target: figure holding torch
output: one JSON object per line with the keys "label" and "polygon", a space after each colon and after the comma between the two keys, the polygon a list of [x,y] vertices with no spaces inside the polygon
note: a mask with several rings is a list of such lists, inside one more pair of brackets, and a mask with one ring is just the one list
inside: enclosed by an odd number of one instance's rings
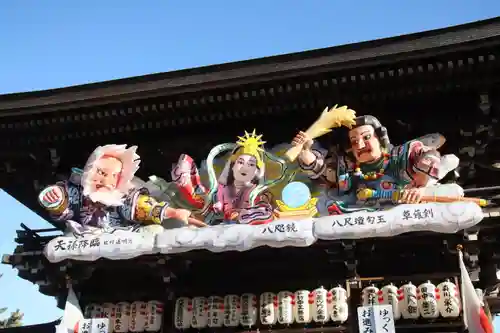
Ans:
{"label": "figure holding torch", "polygon": [[[438,134],[432,134],[421,138],[408,141],[399,146],[392,146],[389,139],[387,130],[376,117],[369,115],[355,117],[357,113],[346,106],[339,107],[335,106],[331,109],[326,108],[315,122],[304,132],[299,132],[292,141],[293,147],[285,154],[289,161],[297,159],[300,167],[314,179],[326,179],[330,182],[336,182],[335,186],[339,191],[339,195],[351,194],[354,202],[346,204],[351,204],[374,197],[375,194],[388,191],[393,192],[398,191],[398,203],[417,203],[431,199],[425,196],[425,187],[434,184],[458,165],[458,159],[453,155],[441,156],[437,149],[443,144],[444,138]],[[331,163],[325,154],[312,148],[313,140],[341,126],[349,128],[344,149],[353,165],[341,165],[338,158]],[[356,196],[357,191],[362,189],[370,189],[372,195],[364,195]],[[457,201],[457,197],[453,194],[453,201]],[[443,202],[444,198],[433,200]],[[330,174],[335,172],[335,178]]]}

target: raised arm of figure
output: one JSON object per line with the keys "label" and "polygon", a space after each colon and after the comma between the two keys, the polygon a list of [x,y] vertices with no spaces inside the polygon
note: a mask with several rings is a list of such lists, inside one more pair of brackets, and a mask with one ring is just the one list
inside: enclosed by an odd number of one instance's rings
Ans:
{"label": "raised arm of figure", "polygon": [[299,132],[294,139],[292,144],[296,145],[300,145],[303,147],[302,151],[298,154],[298,163],[300,168],[312,179],[317,179],[324,175],[326,171],[326,154],[316,149],[311,149],[314,142],[305,132]]}
{"label": "raised arm of figure", "polygon": [[302,146],[302,149],[298,157],[299,163],[302,167],[302,165],[309,167],[311,165],[316,162],[317,156],[312,152],[311,148],[314,142],[306,132],[300,131],[295,137],[292,142],[292,146]]}
{"label": "raised arm of figure", "polygon": [[149,195],[146,191],[142,191],[136,198],[132,204],[134,209],[133,220],[139,223],[150,224],[161,224],[164,220],[173,218],[184,221],[186,224],[190,223],[189,219],[191,215],[190,210],[173,208],[169,206],[168,202],[162,201],[158,201]]}

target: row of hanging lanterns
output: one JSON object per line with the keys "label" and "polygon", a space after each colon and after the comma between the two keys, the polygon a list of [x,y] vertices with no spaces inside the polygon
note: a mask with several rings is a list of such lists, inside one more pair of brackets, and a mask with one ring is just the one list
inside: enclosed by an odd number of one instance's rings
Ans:
{"label": "row of hanging lanterns", "polygon": [[[342,323],[348,320],[347,290],[339,286],[329,290],[320,287],[312,291],[306,290],[299,290],[295,292],[283,291],[278,293],[266,292],[259,296],[252,294],[200,297],[181,297],[176,300],[174,315],[174,325],[177,329],[231,327],[253,327],[259,324],[266,326],[316,323],[323,324],[328,322]],[[388,304],[392,306],[395,320],[402,319],[432,319],[440,317],[451,318],[460,316],[460,299],[457,286],[453,283],[447,280],[436,286],[429,281],[416,286],[410,282],[399,287],[389,284],[379,288],[373,285],[364,288],[362,294],[361,305],[367,306]]]}
{"label": "row of hanging lanterns", "polygon": [[[347,290],[339,286],[328,290],[320,286],[313,291],[299,290],[295,292],[283,291],[278,293],[266,292],[260,295],[250,294],[186,298],[182,296],[175,301],[174,324],[177,329],[231,327],[253,327],[259,324],[267,326],[316,323],[323,324],[329,322],[342,323],[348,320]],[[439,317],[454,318],[460,315],[460,298],[457,286],[448,280],[436,285],[428,281],[417,286],[409,282],[399,287],[389,284],[379,288],[373,284],[362,289],[361,303],[362,306],[389,304],[393,309],[394,319],[434,319]],[[157,301],[139,302],[127,302],[96,304],[90,304],[85,309],[85,318],[109,318],[110,332],[124,333],[129,332],[160,332],[163,316],[164,303]]]}
{"label": "row of hanging lanterns", "polygon": [[131,303],[127,302],[96,304],[90,304],[85,307],[84,314],[85,318],[109,318],[109,332],[123,333],[128,332],[159,332],[162,326],[164,303],[155,300],[145,302],[139,301]]}
{"label": "row of hanging lanterns", "polygon": [[461,311],[459,291],[456,285],[448,280],[436,285],[429,281],[416,286],[410,282],[403,285],[399,288],[392,284],[386,285],[379,289],[374,284],[363,289],[361,302],[363,306],[373,305],[388,304],[392,305],[394,317],[395,320],[402,319],[416,319],[420,317],[427,319],[434,319],[440,316],[447,318],[455,318],[459,316]]}
{"label": "row of hanging lanterns", "polygon": [[319,323],[334,322],[341,323],[346,321],[348,317],[347,292],[343,287],[335,287],[330,290],[320,287],[313,291],[301,290],[295,292],[283,291],[278,293],[266,292],[261,294],[259,298],[254,294],[247,293],[240,296],[234,295],[187,298],[183,297],[177,299],[175,305],[174,324],[177,329],[199,328],[210,327],[235,327],[239,326],[248,327],[256,326],[258,322],[266,326],[278,325],[305,324],[313,322]]}

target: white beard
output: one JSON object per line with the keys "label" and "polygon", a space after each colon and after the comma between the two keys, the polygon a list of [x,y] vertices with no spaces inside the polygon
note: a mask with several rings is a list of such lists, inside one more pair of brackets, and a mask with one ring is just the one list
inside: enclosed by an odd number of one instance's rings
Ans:
{"label": "white beard", "polygon": [[88,196],[91,200],[91,201],[103,204],[103,205],[108,206],[118,207],[123,205],[125,194],[121,191],[115,189],[108,192],[101,192],[95,191],[91,192]]}

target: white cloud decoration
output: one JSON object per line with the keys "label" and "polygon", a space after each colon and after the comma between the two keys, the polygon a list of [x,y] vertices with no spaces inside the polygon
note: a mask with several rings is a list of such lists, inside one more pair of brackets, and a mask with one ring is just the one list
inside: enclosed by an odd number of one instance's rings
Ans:
{"label": "white cloud decoration", "polygon": [[429,231],[441,233],[453,233],[477,225],[483,218],[483,212],[479,206],[471,202],[456,202],[452,203],[432,203],[413,205],[400,205],[385,211],[365,213],[355,213],[298,220],[286,219],[277,220],[269,224],[255,225],[221,225],[202,228],[189,227],[165,230],[151,229],[145,228],[140,232],[117,230],[113,232],[79,236],[61,236],[50,241],[45,248],[45,255],[50,262],[58,262],[67,259],[92,261],[99,258],[118,259],[127,259],[146,254],[158,253],[171,254],[203,249],[214,252],[235,251],[246,251],[260,246],[277,247],[291,246],[296,247],[306,247],[312,245],[318,239],[326,240],[359,239],[373,237],[390,237],[413,231]]}

